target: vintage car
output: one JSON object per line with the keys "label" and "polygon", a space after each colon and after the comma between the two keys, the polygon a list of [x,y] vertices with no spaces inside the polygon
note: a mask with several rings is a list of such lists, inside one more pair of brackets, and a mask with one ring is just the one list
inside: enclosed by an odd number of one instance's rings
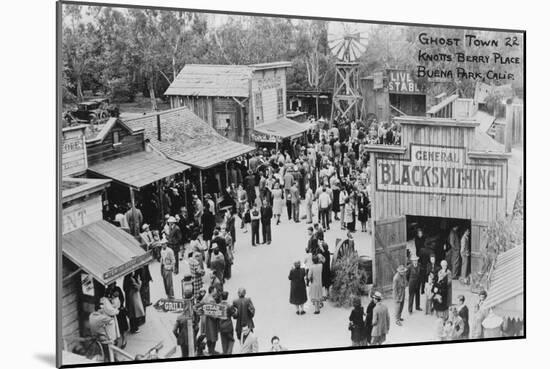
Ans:
{"label": "vintage car", "polygon": [[95,98],[78,103],[76,109],[66,112],[64,118],[72,123],[91,123],[99,119],[105,119],[109,117],[119,117],[119,107],[111,104],[109,98]]}

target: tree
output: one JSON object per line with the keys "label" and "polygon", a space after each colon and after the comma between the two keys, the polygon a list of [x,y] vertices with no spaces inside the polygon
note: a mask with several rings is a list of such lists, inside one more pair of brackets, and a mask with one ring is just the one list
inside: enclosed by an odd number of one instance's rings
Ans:
{"label": "tree", "polygon": [[334,274],[333,282],[330,291],[329,299],[339,306],[350,307],[354,297],[364,295],[368,293],[367,285],[368,279],[367,272],[359,267],[359,257],[355,251],[354,253],[346,254],[335,261]]}
{"label": "tree", "polygon": [[80,6],[76,5],[65,5],[64,11],[63,28],[62,51],[67,74],[74,83],[76,91],[76,96],[79,101],[83,99],[83,80],[85,73],[90,72],[90,67],[95,61],[96,56],[97,36],[96,29],[92,23],[82,23],[82,10]]}
{"label": "tree", "polygon": [[130,17],[129,21],[130,39],[130,52],[135,65],[139,65],[140,71],[146,82],[151,104],[152,111],[158,110],[155,91],[155,79],[156,75],[160,70],[159,66],[162,60],[166,55],[166,51],[163,47],[163,42],[160,32],[160,19],[158,10],[146,9],[130,9],[128,12]]}

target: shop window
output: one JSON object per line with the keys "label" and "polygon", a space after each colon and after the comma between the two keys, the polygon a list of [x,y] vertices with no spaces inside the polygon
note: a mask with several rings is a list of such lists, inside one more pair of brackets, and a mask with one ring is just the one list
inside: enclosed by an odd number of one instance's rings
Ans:
{"label": "shop window", "polygon": [[283,90],[284,89],[280,88],[278,89],[277,90],[277,116],[280,117],[284,115],[284,107],[283,94]]}
{"label": "shop window", "polygon": [[257,92],[254,96],[254,100],[255,108],[254,110],[255,114],[255,120],[258,124],[259,123],[263,122],[263,107],[262,96],[261,92]]}

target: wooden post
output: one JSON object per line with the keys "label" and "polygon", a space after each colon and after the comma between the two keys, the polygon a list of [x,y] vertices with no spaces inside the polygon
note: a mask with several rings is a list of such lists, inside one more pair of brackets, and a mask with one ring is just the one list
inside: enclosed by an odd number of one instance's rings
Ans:
{"label": "wooden post", "polygon": [[186,176],[185,172],[183,172],[183,176],[184,190],[184,201],[186,209],[188,210],[187,194],[186,183]]}
{"label": "wooden post", "polygon": [[200,191],[200,200],[202,203],[204,195],[203,192],[203,186],[202,171],[203,170],[199,169],[199,175]]}
{"label": "wooden post", "polygon": [[512,146],[513,126],[513,117],[512,100],[508,99],[506,103],[506,110],[505,112],[506,116],[505,139],[505,152],[510,153],[511,151]]}
{"label": "wooden post", "polygon": [[163,189],[162,180],[160,180],[156,183],[158,183],[158,188],[160,212],[160,223],[159,223],[161,226],[164,219],[165,214],[164,213],[164,208]]}
{"label": "wooden post", "polygon": [[225,163],[225,173],[226,181],[225,186],[226,188],[230,186],[229,182],[228,165],[227,166],[228,162],[226,160]]}
{"label": "wooden post", "polygon": [[135,219],[135,199],[134,192],[132,187],[129,187],[130,196],[130,200],[132,209],[132,225],[129,224],[130,230],[131,232],[132,230],[134,231],[130,233],[134,236],[138,236],[136,235],[139,234],[139,228],[136,233],[135,224],[136,226]]}
{"label": "wooden post", "polygon": [[192,317],[187,320],[187,324],[188,344],[188,351],[189,357],[193,357],[195,356],[194,339],[194,335],[192,323]]}

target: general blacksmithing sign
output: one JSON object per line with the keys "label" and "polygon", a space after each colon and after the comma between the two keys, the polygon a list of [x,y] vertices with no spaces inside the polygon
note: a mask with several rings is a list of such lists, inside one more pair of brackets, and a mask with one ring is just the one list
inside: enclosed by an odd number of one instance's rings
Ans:
{"label": "general blacksmithing sign", "polygon": [[504,164],[480,164],[466,162],[466,149],[462,147],[444,147],[428,145],[422,145],[410,144],[410,159],[394,159],[376,158],[376,191],[453,195],[485,197],[503,197],[504,171]]}

